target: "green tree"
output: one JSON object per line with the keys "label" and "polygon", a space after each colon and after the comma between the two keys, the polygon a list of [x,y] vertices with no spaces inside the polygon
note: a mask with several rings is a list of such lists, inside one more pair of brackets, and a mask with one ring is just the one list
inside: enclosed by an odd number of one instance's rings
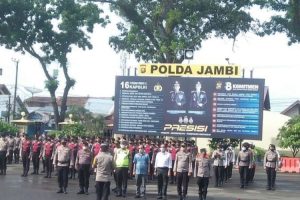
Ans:
{"label": "green tree", "polygon": [[104,124],[104,120],[103,116],[94,115],[93,113],[83,107],[77,106],[71,106],[69,109],[68,114],[72,114],[72,120],[79,123],[84,126],[86,133],[84,133],[88,136],[92,136],[99,135],[104,132],[103,131]]}
{"label": "green tree", "polygon": [[116,27],[120,30],[120,35],[110,37],[110,44],[117,52],[124,51],[135,55],[138,60],[167,63],[180,63],[184,60],[183,53],[183,49],[189,49],[200,50],[203,41],[213,37],[217,37],[221,38],[226,37],[235,40],[240,33],[248,32],[254,28],[257,21],[250,15],[249,10],[253,6],[253,1],[243,1],[221,0],[216,1],[200,0],[163,0],[159,1],[139,0],[86,0],[97,2],[109,3],[112,11],[123,18],[125,22],[118,23]]}
{"label": "green tree", "polygon": [[264,23],[262,31],[259,33],[261,36],[274,34],[279,32],[280,33],[285,33],[289,39],[289,45],[300,42],[300,1],[298,0],[258,0],[257,3],[261,4],[261,7],[271,9],[277,12],[272,16],[270,21]]}
{"label": "green tree", "polygon": [[291,118],[286,124],[279,129],[279,133],[277,137],[277,138],[279,142],[279,146],[283,148],[289,148],[292,152],[293,157],[295,157],[299,151],[300,149],[300,118],[299,116],[297,117]]}
{"label": "green tree", "polygon": [[63,126],[62,131],[61,130],[63,136],[76,136],[85,137],[86,135],[86,131],[85,127],[81,124],[75,123],[76,124],[71,124],[65,125]]}
{"label": "green tree", "polygon": [[7,133],[14,134],[18,132],[18,128],[15,126],[5,122],[1,121],[0,122],[0,134]]}
{"label": "green tree", "polygon": [[209,147],[214,150],[217,149],[218,145],[221,144],[226,145],[230,145],[234,148],[238,146],[242,140],[238,139],[234,139],[230,138],[232,139],[224,138],[211,138],[213,139],[209,140]]}
{"label": "green tree", "polygon": [[[69,91],[75,84],[75,79],[71,78],[68,71],[68,59],[67,55],[71,52],[73,47],[77,47],[84,50],[93,48],[89,40],[89,33],[92,33],[95,25],[100,24],[104,26],[108,21],[107,17],[102,18],[100,15],[103,11],[96,5],[92,3],[79,3],[75,0],[0,0],[0,45],[4,45],[7,49],[12,49],[19,52],[26,53],[37,59],[41,66],[46,77],[45,87],[49,91],[53,107],[56,125],[58,128],[58,123],[64,121],[67,108],[66,104]],[[60,83],[58,81],[56,73],[52,74],[49,71],[48,66],[53,63],[59,65],[62,69],[65,81],[64,90],[59,110],[56,96],[56,91]]]}

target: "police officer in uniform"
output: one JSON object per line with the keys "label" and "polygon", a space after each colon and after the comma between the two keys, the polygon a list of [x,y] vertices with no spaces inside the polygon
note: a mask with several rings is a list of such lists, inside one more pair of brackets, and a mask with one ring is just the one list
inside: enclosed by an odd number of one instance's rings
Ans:
{"label": "police officer in uniform", "polygon": [[6,175],[6,159],[8,155],[8,143],[5,138],[4,135],[3,136],[0,132],[0,175]]}
{"label": "police officer in uniform", "polygon": [[231,180],[232,175],[233,163],[235,163],[235,154],[233,150],[231,145],[229,145],[225,152],[226,159],[224,160],[226,160],[225,163],[226,161],[225,167],[226,165],[225,174],[225,182],[227,182],[230,178]]}
{"label": "police officer in uniform", "polygon": [[33,172],[30,174],[34,174],[38,175],[39,173],[39,168],[40,160],[42,156],[42,143],[39,139],[37,134],[35,137],[35,140],[32,141],[32,149],[31,147],[32,153],[32,158],[33,168]]}
{"label": "police officer in uniform", "polygon": [[249,147],[249,151],[251,152],[252,166],[249,170],[248,177],[249,183],[252,183],[254,178],[256,166],[256,153],[255,146],[254,144],[250,144]]}
{"label": "police officer in uniform", "polygon": [[79,181],[80,191],[76,194],[84,194],[88,195],[90,173],[92,166],[92,161],[93,155],[89,148],[89,147],[87,142],[83,142],[83,147],[82,149],[78,151],[75,163],[75,168],[78,172]]}
{"label": "police officer in uniform", "polygon": [[96,170],[96,186],[97,200],[108,200],[108,199],[110,192],[110,178],[114,168],[113,163],[113,157],[109,151],[109,147],[107,143],[102,143],[101,146],[101,151],[97,155],[94,160],[93,162],[93,166]]}
{"label": "police officer in uniform", "polygon": [[218,149],[213,152],[212,157],[213,161],[213,165],[215,177],[215,187],[221,187],[223,185],[224,177],[224,172],[225,158],[226,160],[224,149],[223,151],[223,146],[224,145],[220,144],[218,145]]}
{"label": "police officer in uniform", "polygon": [[57,168],[58,175],[58,179],[59,189],[57,193],[63,193],[67,194],[68,180],[68,175],[69,167],[73,167],[74,163],[72,163],[72,159],[73,157],[72,152],[68,146],[67,147],[67,143],[66,139],[62,139],[61,141],[61,145],[57,147],[54,157],[53,161],[53,165]]}
{"label": "police officer in uniform", "polygon": [[275,190],[275,186],[276,172],[278,169],[278,161],[279,161],[277,152],[274,144],[270,144],[269,149],[265,154],[264,159],[264,169],[266,170],[267,176],[267,182],[268,182],[267,186],[267,190]]}
{"label": "police officer in uniform", "polygon": [[200,82],[198,81],[196,84],[195,88],[196,90],[191,92],[191,98],[190,107],[194,109],[200,109],[204,107],[207,102],[207,96],[205,91],[201,90],[202,86]]}
{"label": "police officer in uniform", "polygon": [[126,197],[127,188],[128,174],[130,171],[129,167],[131,162],[130,153],[127,147],[127,143],[126,141],[122,141],[120,147],[120,149],[117,149],[115,154],[114,156],[114,160],[116,168],[115,171],[117,179],[117,197],[122,197],[120,196]]}
{"label": "police officer in uniform", "polygon": [[23,169],[23,174],[21,176],[25,177],[29,174],[28,173],[30,166],[31,151],[31,145],[32,147],[31,142],[29,138],[25,133],[24,138],[21,143],[20,154],[21,159],[22,157]]}
{"label": "police officer in uniform", "polygon": [[237,160],[239,169],[240,177],[240,188],[246,188],[244,187],[248,186],[248,181],[249,183],[248,176],[249,168],[253,167],[252,166],[252,155],[250,151],[248,150],[249,146],[249,144],[248,143],[244,143],[242,146],[242,150],[239,152]]}
{"label": "police officer in uniform", "polygon": [[44,145],[42,156],[45,163],[45,165],[46,173],[45,178],[51,178],[52,168],[53,159],[52,158],[55,144],[52,141],[51,143],[51,138],[49,137],[47,137],[46,142]]}
{"label": "police officer in uniform", "polygon": [[172,105],[174,109],[180,109],[185,105],[186,101],[185,93],[182,91],[180,91],[180,85],[178,81],[175,81],[173,89],[175,90],[173,91],[171,91],[170,94],[170,98]]}
{"label": "police officer in uniform", "polygon": [[21,139],[18,133],[17,136],[13,139],[15,140],[14,153],[14,160],[16,164],[19,163],[20,153],[20,149]]}
{"label": "police officer in uniform", "polygon": [[[76,139],[77,138],[73,137],[68,145],[68,146],[70,149],[72,153],[73,157],[73,162],[75,163],[76,158],[78,151],[79,147],[78,146],[78,142],[77,144]],[[73,167],[69,169],[69,171],[70,177],[68,178],[73,179],[71,178],[75,179],[76,173],[76,169]]]}
{"label": "police officer in uniform", "polygon": [[196,160],[194,173],[194,177],[197,177],[197,184],[199,188],[198,193],[199,191],[199,200],[206,200],[207,194],[207,190],[209,183],[209,179],[212,175],[212,169],[211,162],[208,156],[207,157],[206,149],[204,148],[202,149],[200,149],[200,154],[197,156]]}
{"label": "police officer in uniform", "polygon": [[186,145],[184,144],[182,144],[179,153],[178,151],[175,158],[174,169],[174,175],[178,177],[176,178],[177,182],[177,189],[179,197],[180,200],[185,200],[187,195],[189,178],[192,174],[192,158],[191,153],[187,152]]}
{"label": "police officer in uniform", "polygon": [[8,144],[8,151],[9,153],[7,158],[7,162],[8,164],[12,164],[13,159],[13,155],[14,151],[15,141],[12,135],[10,134],[7,140]]}

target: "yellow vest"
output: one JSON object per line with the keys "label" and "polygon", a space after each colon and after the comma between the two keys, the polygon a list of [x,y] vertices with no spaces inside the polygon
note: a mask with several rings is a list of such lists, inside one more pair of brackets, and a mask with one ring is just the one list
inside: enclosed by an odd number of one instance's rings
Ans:
{"label": "yellow vest", "polygon": [[129,150],[127,149],[125,150],[119,149],[116,154],[117,158],[116,159],[116,165],[117,169],[119,167],[129,167]]}

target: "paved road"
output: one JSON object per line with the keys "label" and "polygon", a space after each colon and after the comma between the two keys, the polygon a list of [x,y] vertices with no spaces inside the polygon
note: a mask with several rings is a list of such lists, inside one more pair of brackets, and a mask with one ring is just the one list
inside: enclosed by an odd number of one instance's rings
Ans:
{"label": "paved road", "polygon": [[[49,179],[43,178],[43,175],[31,175],[25,178],[20,176],[21,169],[21,165],[10,165],[6,176],[0,176],[0,200],[80,200],[78,199],[87,200],[96,200],[95,188],[91,187],[95,184],[92,176],[91,180],[90,195],[77,195],[78,187],[78,180],[70,180],[68,190],[69,194],[56,194],[57,186],[56,177]],[[260,167],[256,174],[254,183],[246,189],[239,189],[238,171],[234,170],[233,179],[222,188],[213,188],[213,180],[212,180],[209,187],[208,196],[208,200],[276,200],[300,200],[300,174],[296,174],[278,173],[277,180],[277,187],[276,191],[266,191],[266,175]],[[147,200],[156,199],[157,190],[155,181],[151,181],[147,187]],[[190,181],[188,194],[189,200],[196,200],[198,195],[195,181],[194,179]],[[134,199],[134,192],[135,190],[134,181],[129,182],[128,194],[127,198],[117,198],[112,195],[110,199],[113,200],[119,199],[120,200]],[[175,185],[170,185],[168,188],[168,200],[173,200],[178,199]]]}

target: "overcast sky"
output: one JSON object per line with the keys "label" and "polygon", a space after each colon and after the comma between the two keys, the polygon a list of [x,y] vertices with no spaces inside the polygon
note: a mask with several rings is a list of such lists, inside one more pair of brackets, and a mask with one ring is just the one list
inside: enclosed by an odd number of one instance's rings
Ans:
{"label": "overcast sky", "polygon": [[[249,33],[238,37],[233,50],[232,45],[232,40],[220,39],[211,39],[203,43],[201,50],[195,53],[194,59],[190,63],[205,64],[227,64],[226,57],[230,58],[231,63],[237,64],[246,69],[246,77],[250,77],[250,70],[254,68],[254,78],[264,78],[270,89],[271,106],[273,111],[281,111],[297,99],[300,99],[300,92],[299,88],[300,84],[300,61],[299,57],[300,49],[300,44],[289,46],[287,44],[288,40],[283,34],[279,34],[262,38]],[[83,51],[75,48],[69,57],[70,74],[76,81],[76,85],[70,92],[70,96],[82,96],[109,97],[114,95],[114,86],[115,76],[121,73],[120,68],[120,55],[115,53],[112,48],[108,45],[109,36],[118,33],[113,22],[105,28],[97,27],[91,38],[92,43],[94,47],[93,50]],[[15,75],[15,64],[12,60],[13,57],[19,59],[19,75],[18,82],[19,88],[18,93],[24,98],[31,96],[20,86],[39,88],[45,91],[36,95],[46,96],[48,93],[44,88],[45,77],[39,64],[35,59],[28,55],[21,55],[10,50],[0,47],[0,66],[3,70],[3,74],[0,78],[0,83],[4,83],[10,87],[14,87]],[[130,56],[127,62],[127,66],[136,67],[139,64],[135,61],[134,56]],[[60,87],[58,93],[61,96],[63,89]],[[59,69],[55,63],[51,69]],[[64,82],[61,76],[59,81]]]}

